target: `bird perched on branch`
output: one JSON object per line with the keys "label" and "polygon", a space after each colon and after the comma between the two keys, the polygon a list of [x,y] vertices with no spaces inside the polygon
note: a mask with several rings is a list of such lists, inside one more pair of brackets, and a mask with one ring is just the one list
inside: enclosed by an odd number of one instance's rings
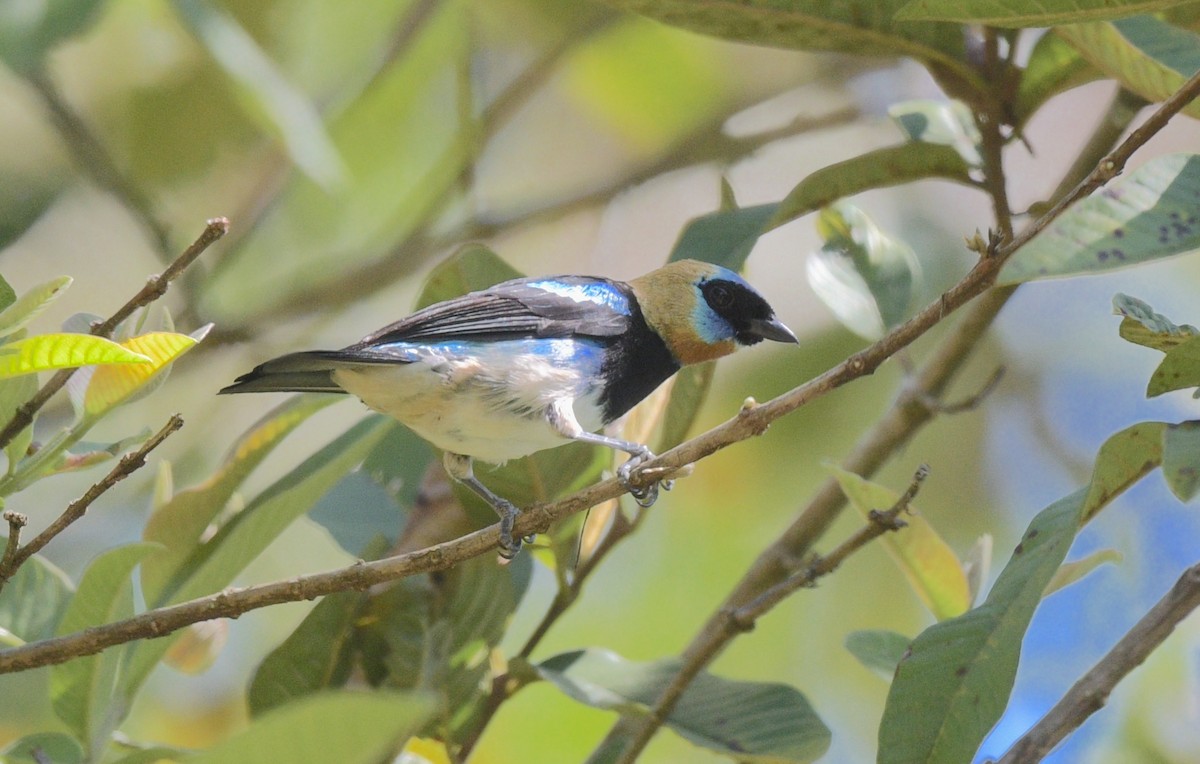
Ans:
{"label": "bird perched on branch", "polygon": [[711,360],[762,340],[797,343],[795,335],[777,319],[767,301],[736,273],[709,263],[686,260],[672,263],[626,283],[603,278],[574,275],[515,279],[425,308],[342,349],[293,353],[264,362],[219,393],[296,391],[350,393],[372,409],[391,416],[440,449],[447,472],[483,498],[501,516],[500,553],[512,558],[522,542],[512,534],[518,508],[483,485],[473,474],[472,460],[498,463],[574,441],[596,444],[631,454],[618,473],[623,484],[646,507],[657,497],[657,483],[635,489],[629,479],[653,454],[647,446],[596,433],[628,411],[684,365]]}

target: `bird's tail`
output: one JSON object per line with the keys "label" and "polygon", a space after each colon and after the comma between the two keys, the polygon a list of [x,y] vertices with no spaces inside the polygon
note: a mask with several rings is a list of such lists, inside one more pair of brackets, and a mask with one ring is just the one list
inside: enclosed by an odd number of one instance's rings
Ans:
{"label": "bird's tail", "polygon": [[332,372],[337,368],[351,364],[354,360],[342,351],[307,351],[284,355],[261,364],[249,372],[240,376],[230,385],[220,390],[218,394],[265,392],[321,392],[342,393],[346,392],[332,380]]}

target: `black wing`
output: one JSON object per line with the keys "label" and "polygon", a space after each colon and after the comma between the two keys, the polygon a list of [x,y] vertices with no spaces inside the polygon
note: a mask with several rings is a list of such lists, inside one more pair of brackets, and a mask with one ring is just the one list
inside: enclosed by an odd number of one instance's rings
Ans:
{"label": "black wing", "polygon": [[625,284],[605,279],[575,276],[518,279],[432,305],[367,336],[347,350],[405,342],[431,342],[449,340],[483,340],[579,336],[608,337],[620,335],[629,328],[634,304],[633,294]]}

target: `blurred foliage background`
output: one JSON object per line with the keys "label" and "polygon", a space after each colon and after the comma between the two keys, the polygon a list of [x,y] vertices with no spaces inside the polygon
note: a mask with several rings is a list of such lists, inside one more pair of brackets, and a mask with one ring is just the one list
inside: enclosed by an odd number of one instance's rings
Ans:
{"label": "blurred foliage background", "polygon": [[[426,273],[464,242],[482,241],[520,271],[634,277],[663,263],[686,221],[718,208],[724,177],[742,206],[778,200],[812,170],[900,139],[885,110],[896,101],[939,94],[923,70],[912,62],[766,49],[703,37],[579,0],[361,0],[352,7],[313,0],[123,0],[68,3],[81,22],[40,67],[22,71],[18,54],[0,72],[0,269],[18,291],[64,273],[76,283],[34,326],[49,332],[78,310],[107,315],[193,239],[209,216],[227,215],[234,227],[167,298],[181,332],[214,321],[211,336],[177,367],[165,391],[104,421],[99,437],[115,439],[181,411],[188,425],[160,451],[180,488],[208,476],[236,436],[275,402],[257,396],[217,400],[216,390],[264,358],[299,348],[341,346],[411,310]],[[1002,364],[1005,381],[982,407],[937,421],[877,479],[900,488],[922,461],[933,469],[917,504],[961,556],[986,532],[1006,551],[1034,512],[1086,481],[1091,456],[1110,433],[1139,418],[1180,418],[1196,404],[1185,396],[1143,401],[1142,385],[1157,359],[1118,339],[1109,304],[1118,276],[1024,286],[954,395],[968,397]],[[903,367],[932,343],[926,338],[905,359],[776,423],[766,435],[706,459],[654,508],[644,526],[596,573],[580,604],[549,634],[539,654],[598,644],[638,661],[675,655],[762,547],[775,538],[823,477],[821,462],[840,459],[903,385]],[[718,660],[714,672],[745,679],[786,681],[804,690],[835,734],[829,761],[868,761],[888,685],[851,658],[842,641],[854,629],[886,628],[913,635],[931,620],[880,548],[872,548],[774,612]],[[1031,629],[1013,702],[983,753],[999,753],[1112,644],[1195,556],[1200,520],[1150,479],[1084,531],[1073,555],[1114,546],[1125,558],[1050,599]],[[801,347],[759,347],[722,363],[697,427],[722,422],[750,395],[763,401],[816,375],[863,345],[815,300],[803,276],[804,258],[821,245],[810,217],[763,236],[748,261],[747,275],[802,338]],[[255,611],[229,624],[229,641],[208,672],[190,677],[160,666],[131,713],[130,736],[205,748],[244,724],[246,678],[312,607],[306,603]],[[1173,638],[1054,761],[1183,761],[1200,759],[1195,623]],[[938,180],[859,195],[855,203],[916,250],[925,274],[921,304],[955,281],[972,261],[961,240],[991,221],[986,198]],[[614,717],[572,702],[542,682],[505,704],[473,761],[582,761]],[[1011,193],[1018,212],[1047,195],[1115,91],[1100,81],[1061,94],[1025,127],[1026,143],[1006,148]],[[47,552],[72,577],[101,550],[138,538],[150,511],[154,475],[147,469],[115,489]],[[288,528],[238,580],[261,583],[350,562],[321,527],[305,519]],[[1181,321],[1198,322],[1195,260],[1183,259],[1120,275],[1121,287]],[[348,399],[322,411],[277,450],[247,483],[247,495],[267,485],[364,414]],[[0,678],[0,743],[54,725],[41,670]],[[41,482],[10,504],[40,528],[97,477],[85,472]],[[506,639],[519,646],[553,595],[552,575],[535,565],[531,589]],[[1137,160],[1200,145],[1195,121],[1175,121]],[[647,761],[716,760],[671,734],[653,742]],[[860,524],[848,514],[831,533],[830,546]],[[61,403],[43,417],[46,428],[69,416]],[[3,0],[0,12],[20,13],[20,0]]]}

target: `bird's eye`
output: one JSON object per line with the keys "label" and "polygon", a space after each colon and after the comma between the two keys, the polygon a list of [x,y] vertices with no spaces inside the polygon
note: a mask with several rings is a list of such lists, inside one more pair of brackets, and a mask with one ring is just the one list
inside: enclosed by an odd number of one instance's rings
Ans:
{"label": "bird's eye", "polygon": [[717,310],[723,310],[731,308],[734,302],[734,297],[732,292],[728,286],[719,283],[715,283],[710,287],[708,295],[710,304]]}

